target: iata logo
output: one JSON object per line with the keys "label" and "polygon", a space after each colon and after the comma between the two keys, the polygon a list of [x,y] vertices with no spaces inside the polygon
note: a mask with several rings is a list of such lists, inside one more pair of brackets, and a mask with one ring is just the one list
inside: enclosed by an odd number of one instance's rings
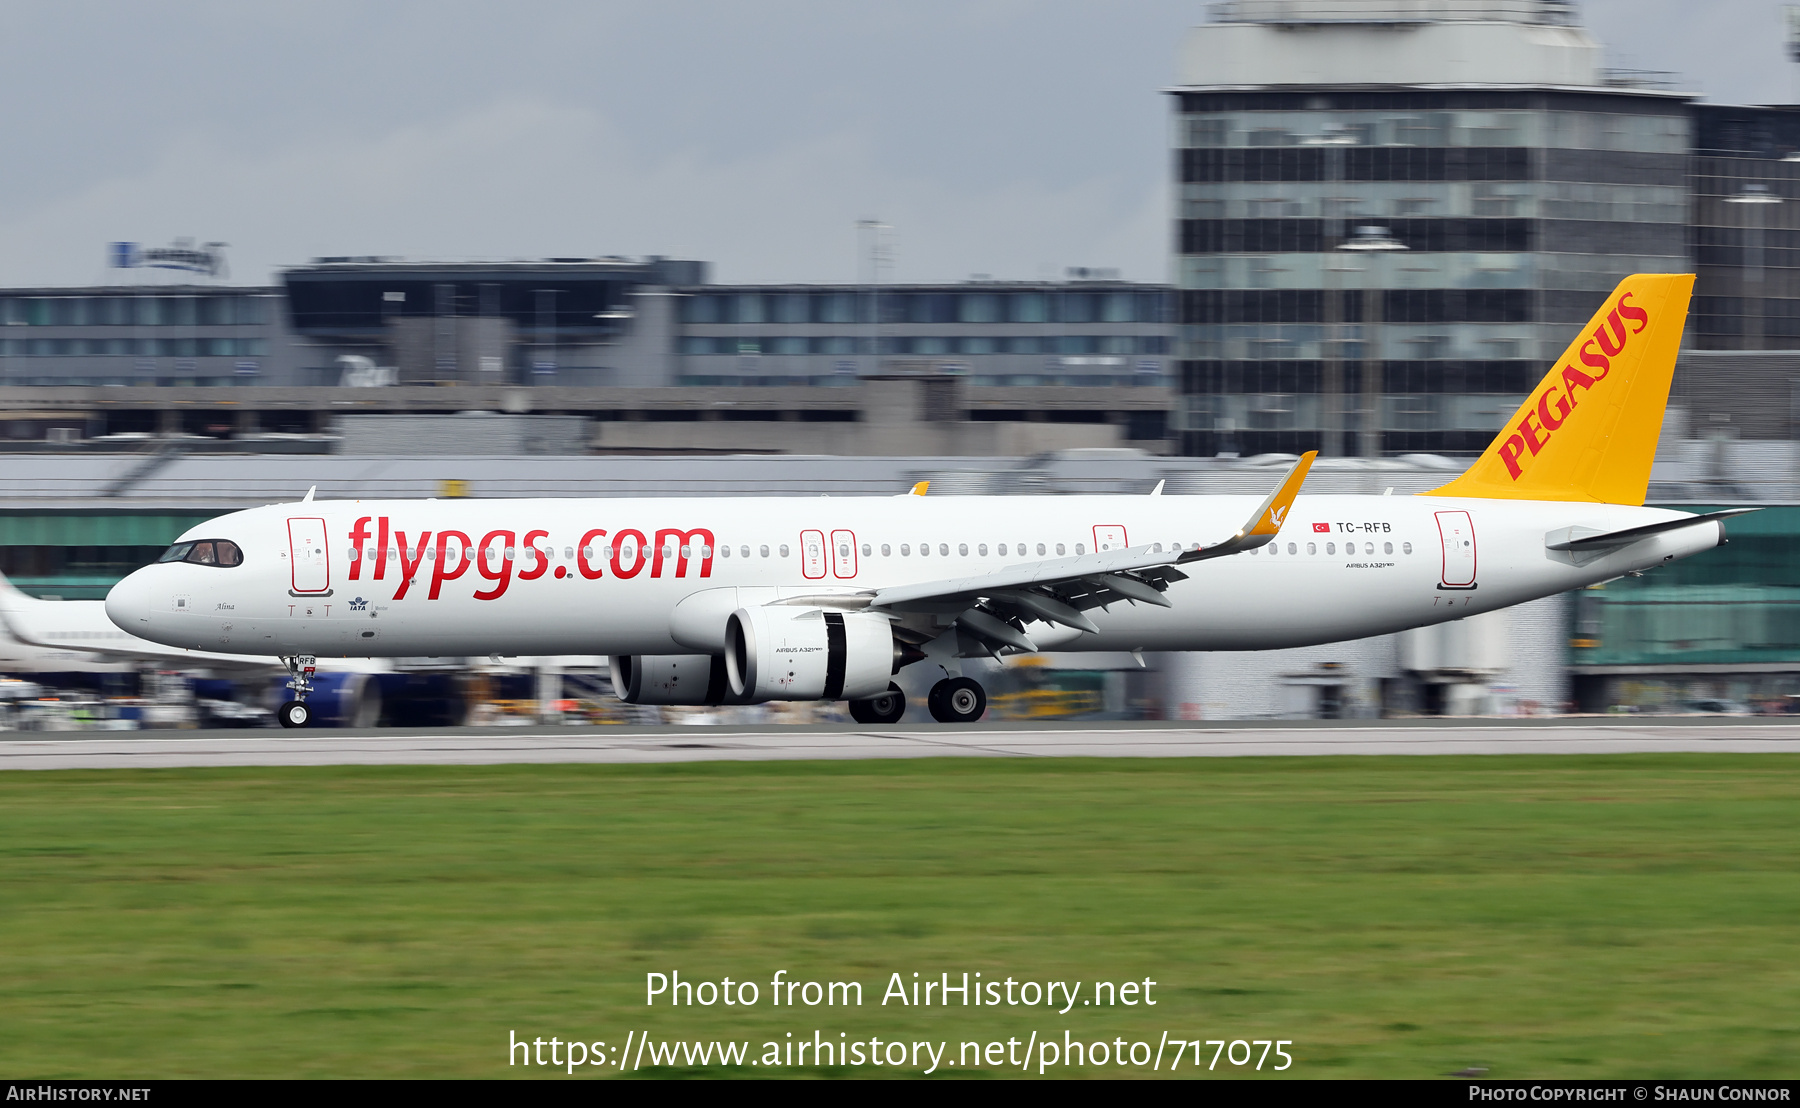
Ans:
{"label": "iata logo", "polygon": [[[1608,314],[1606,321],[1578,348],[1581,364],[1598,372],[1591,374],[1570,364],[1562,367],[1560,384],[1553,382],[1536,399],[1535,410],[1528,410],[1518,425],[1518,433],[1509,436],[1499,447],[1499,456],[1514,481],[1524,472],[1521,462],[1527,451],[1534,457],[1541,452],[1577,406],[1576,389],[1590,390],[1609,375],[1613,360],[1625,350],[1631,336],[1642,332],[1648,326],[1649,318],[1646,310],[1627,304],[1633,294],[1626,291]],[[1631,321],[1637,325],[1628,329],[1624,321]]]}
{"label": "iata logo", "polygon": [[363,598],[359,596],[350,600],[349,606],[352,611],[358,612],[365,611],[367,607],[367,601]]}

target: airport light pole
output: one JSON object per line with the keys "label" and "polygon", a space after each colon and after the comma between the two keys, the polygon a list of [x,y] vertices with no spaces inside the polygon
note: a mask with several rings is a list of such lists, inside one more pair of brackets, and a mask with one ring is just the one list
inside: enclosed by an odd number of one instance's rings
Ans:
{"label": "airport light pole", "polygon": [[884,231],[891,231],[891,225],[876,219],[863,219],[856,222],[859,235],[867,233],[867,256],[869,268],[867,286],[870,326],[870,376],[880,372],[881,358],[880,346],[881,328],[879,294],[883,264],[889,260],[881,238]]}
{"label": "airport light pole", "polygon": [[[1331,253],[1343,239],[1342,221],[1337,210],[1338,198],[1324,194],[1321,198],[1321,246],[1324,275],[1333,278],[1324,282],[1321,324],[1324,332],[1323,401],[1323,454],[1340,456],[1343,452],[1343,365],[1338,331],[1341,313],[1336,268],[1331,262]],[[1299,145],[1323,149],[1323,181],[1328,195],[1342,179],[1343,147],[1359,144],[1356,137],[1334,124],[1324,124],[1320,134],[1301,138]]]}
{"label": "airport light pole", "polygon": [[[1380,416],[1380,401],[1384,388],[1378,328],[1384,324],[1384,314],[1380,310],[1380,291],[1376,286],[1373,260],[1364,270],[1362,317],[1362,409],[1359,425],[1359,454],[1364,457],[1379,457],[1382,452],[1382,430]],[[1409,247],[1392,236],[1388,228],[1381,226],[1359,226],[1352,237],[1336,247],[1337,251],[1370,256],[1408,251]]]}
{"label": "airport light pole", "polygon": [[1745,183],[1736,195],[1725,198],[1725,203],[1749,206],[1750,226],[1746,249],[1743,284],[1747,300],[1753,295],[1756,304],[1752,312],[1746,304],[1746,321],[1745,350],[1762,350],[1765,345],[1766,290],[1764,286],[1764,242],[1768,208],[1782,203],[1781,198],[1772,194],[1766,184]]}

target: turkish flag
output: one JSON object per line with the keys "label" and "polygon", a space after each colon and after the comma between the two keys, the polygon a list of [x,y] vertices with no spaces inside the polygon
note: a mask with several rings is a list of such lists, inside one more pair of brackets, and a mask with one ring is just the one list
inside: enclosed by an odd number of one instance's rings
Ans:
{"label": "turkish flag", "polygon": [[1330,528],[1328,523],[1314,523],[1312,526],[1314,533],[1329,533]]}

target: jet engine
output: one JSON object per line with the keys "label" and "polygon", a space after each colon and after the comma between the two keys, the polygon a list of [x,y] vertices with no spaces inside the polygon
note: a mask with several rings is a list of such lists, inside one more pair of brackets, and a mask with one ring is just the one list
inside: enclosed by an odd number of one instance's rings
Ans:
{"label": "jet engine", "polygon": [[884,693],[900,666],[924,656],[918,650],[897,641],[889,620],[876,614],[801,607],[763,606],[736,610],[727,622],[725,662],[730,688],[735,696],[751,702],[775,700],[862,699]]}
{"label": "jet engine", "polygon": [[648,705],[718,705],[730,699],[724,658],[713,655],[694,655],[642,656],[610,656],[609,661],[613,687],[618,698],[626,703]]}

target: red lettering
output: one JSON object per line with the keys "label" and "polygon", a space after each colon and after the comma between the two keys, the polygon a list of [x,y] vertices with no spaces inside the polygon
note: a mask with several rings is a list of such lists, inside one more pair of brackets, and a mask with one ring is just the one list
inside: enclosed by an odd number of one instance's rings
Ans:
{"label": "red lettering", "polygon": [[[576,551],[578,568],[582,576],[587,579],[597,579],[603,576],[603,569],[598,565],[590,564],[589,558],[600,554],[600,550],[590,545],[596,538],[603,538],[609,533],[604,529],[593,529],[584,534]],[[614,568],[617,573],[616,550]],[[641,543],[642,536],[638,535]]]}
{"label": "red lettering", "polygon": [[[473,595],[476,600],[494,600],[503,595],[510,583],[514,562],[506,556],[515,541],[515,532],[496,530],[484,536],[478,549],[475,563],[479,574],[485,579],[495,583],[495,587],[490,590],[476,590]],[[491,570],[488,564],[490,551],[495,551],[497,565]],[[501,540],[498,547],[493,545],[496,540]]]}
{"label": "red lettering", "polygon": [[[1594,332],[1594,337],[1598,342],[1603,353],[1609,357],[1615,357],[1622,352],[1627,341],[1626,333],[1620,318],[1619,310],[1615,307],[1608,315],[1607,322]],[[1612,340],[1609,342],[1609,327]]]}
{"label": "red lettering", "polygon": [[1649,320],[1647,310],[1627,304],[1633,294],[1629,291],[1621,295],[1616,312],[1624,318],[1638,322],[1642,325],[1631,330],[1633,334],[1640,333],[1647,327]]}
{"label": "red lettering", "polygon": [[1540,430],[1533,422],[1533,414],[1528,413],[1518,426],[1534,457],[1547,444],[1547,440],[1539,440],[1538,435]]}
{"label": "red lettering", "polygon": [[1519,435],[1512,435],[1499,447],[1499,456],[1506,466],[1512,479],[1517,480],[1521,475],[1522,470],[1518,463],[1518,459],[1526,450],[1525,440]]}
{"label": "red lettering", "polygon": [[1579,387],[1590,390],[1596,381],[1580,370],[1571,365],[1563,367],[1562,374],[1563,385],[1568,394],[1570,407],[1574,408],[1574,388]]}
{"label": "red lettering", "polygon": [[543,530],[533,530],[526,533],[520,555],[522,560],[526,549],[534,555],[534,567],[518,574],[520,580],[534,580],[542,576],[549,569],[549,558],[545,551],[535,545],[537,539],[547,537],[548,532]]}
{"label": "red lettering", "polygon": [[[1554,384],[1541,395],[1537,407],[1537,412],[1539,419],[1546,431],[1554,431],[1560,428],[1574,406],[1572,396],[1559,396]],[[1554,416],[1550,407],[1551,397],[1556,397],[1557,402]]]}
{"label": "red lettering", "polygon": [[[647,541],[643,533],[634,529],[621,530],[615,537],[610,565],[614,576],[623,579],[633,578],[644,569],[649,559],[648,553],[645,549]],[[634,560],[628,571],[622,564],[622,558],[626,551],[626,539],[628,535],[636,540],[632,548]]]}
{"label": "red lettering", "polygon": [[363,545],[370,536],[366,526],[371,521],[371,517],[361,517],[355,523],[349,537],[353,545],[350,563],[349,580],[359,580],[363,554]]}
{"label": "red lettering", "polygon": [[[401,581],[393,599],[397,601],[404,598],[426,553],[431,533],[427,531],[421,533],[417,548],[409,555],[405,534],[402,530],[393,532],[397,543],[401,572]],[[432,591],[432,599],[436,596],[435,584]],[[386,530],[386,521],[384,517],[382,531]],[[378,570],[377,578],[381,577]]]}
{"label": "red lettering", "polygon": [[390,522],[389,517],[379,517],[378,547],[376,557],[374,580],[384,580],[390,533]]}
{"label": "red lettering", "polygon": [[1580,349],[1580,360],[1584,363],[1601,371],[1592,378],[1596,382],[1605,378],[1610,369],[1610,361],[1606,356],[1598,352],[1590,353],[1589,348],[1595,345],[1595,339],[1589,338]]}
{"label": "red lettering", "polygon": [[[471,541],[468,536],[458,531],[443,531],[439,536],[436,548],[432,579],[428,599],[435,600],[440,598],[441,583],[460,578],[474,561],[474,552],[470,547]],[[448,560],[449,542],[452,536],[457,539],[458,564],[455,573],[445,572]]]}
{"label": "red lettering", "polygon": [[661,529],[656,532],[655,549],[651,577],[661,577],[667,541],[672,539],[677,547],[675,577],[685,577],[693,539],[699,538],[702,563],[699,576],[703,578],[710,576],[712,566],[714,537],[710,530],[702,529],[683,531],[676,529]]}

